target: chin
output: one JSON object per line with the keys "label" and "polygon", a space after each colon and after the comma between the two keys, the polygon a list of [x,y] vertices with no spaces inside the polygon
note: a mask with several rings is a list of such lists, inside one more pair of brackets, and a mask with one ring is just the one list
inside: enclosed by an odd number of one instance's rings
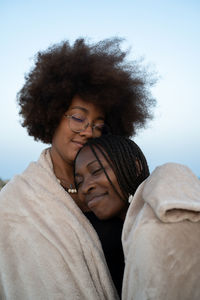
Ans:
{"label": "chin", "polygon": [[94,211],[94,213],[99,220],[107,220],[112,218],[112,216],[103,214],[101,213],[95,213]]}

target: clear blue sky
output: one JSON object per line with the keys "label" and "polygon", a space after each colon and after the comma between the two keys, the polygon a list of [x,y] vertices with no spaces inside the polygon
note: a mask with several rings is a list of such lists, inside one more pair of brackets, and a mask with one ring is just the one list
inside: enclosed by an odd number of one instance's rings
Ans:
{"label": "clear blue sky", "polygon": [[144,62],[159,73],[160,79],[152,91],[157,100],[154,120],[148,123],[148,128],[139,131],[135,140],[143,150],[147,158],[151,171],[158,165],[168,162],[177,162],[188,165],[196,175],[200,176],[200,84],[200,1],[196,0],[187,1],[133,0],[78,0],[74,1],[62,0],[29,0],[24,1],[20,0],[5,1],[0,0],[0,38],[1,42],[0,55],[0,177],[4,179],[10,178],[14,175],[23,171],[30,161],[37,159],[41,151],[46,145],[34,141],[20,125],[18,114],[18,108],[16,104],[16,95],[24,81],[24,74],[29,71],[33,63],[33,56],[40,50],[46,49],[50,45],[68,39],[73,42],[77,38],[81,36],[90,38],[94,41],[114,36],[126,38],[125,47],[131,46],[130,58],[144,57]]}

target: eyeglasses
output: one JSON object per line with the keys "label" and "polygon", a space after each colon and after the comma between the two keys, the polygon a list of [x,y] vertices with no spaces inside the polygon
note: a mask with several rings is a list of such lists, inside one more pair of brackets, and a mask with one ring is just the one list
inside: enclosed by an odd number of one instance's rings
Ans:
{"label": "eyeglasses", "polygon": [[89,125],[92,129],[92,131],[96,137],[100,136],[106,129],[107,127],[103,122],[91,125],[86,117],[81,116],[83,115],[77,114],[69,115],[65,114],[64,117],[66,117],[68,119],[69,123],[69,127],[73,132],[78,133],[83,131],[87,129]]}

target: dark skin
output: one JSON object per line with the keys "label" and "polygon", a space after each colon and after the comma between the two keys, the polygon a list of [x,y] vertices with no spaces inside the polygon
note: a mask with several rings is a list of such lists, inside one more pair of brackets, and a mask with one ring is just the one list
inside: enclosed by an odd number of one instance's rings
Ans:
{"label": "dark skin", "polygon": [[98,149],[95,149],[100,160],[107,174],[115,187],[117,191],[117,193],[113,188],[106,176],[103,170],[90,148],[91,147],[86,147],[78,154],[75,164],[75,178],[78,189],[78,195],[81,202],[89,208],[98,218],[102,220],[109,219],[116,216],[124,220],[125,218],[128,207],[128,199],[124,199],[118,183],[114,172],[109,164],[103,156]]}
{"label": "dark skin", "polygon": [[[69,121],[64,115],[62,118],[58,127],[57,128],[52,140],[52,145],[50,151],[51,158],[53,163],[54,172],[63,187],[69,188],[72,183],[74,187],[73,163],[76,155],[78,151],[86,142],[89,138],[101,136],[101,132],[96,131],[92,130],[92,125],[100,122],[104,122],[104,114],[102,110],[97,106],[92,103],[86,102],[77,95],[72,100],[71,104],[66,112],[67,115],[72,115],[76,113],[83,114],[81,115],[86,116],[90,125],[84,130],[80,132],[74,132],[70,129],[69,125]],[[79,200],[78,194],[70,194],[82,211],[88,211],[88,207],[84,203]]]}

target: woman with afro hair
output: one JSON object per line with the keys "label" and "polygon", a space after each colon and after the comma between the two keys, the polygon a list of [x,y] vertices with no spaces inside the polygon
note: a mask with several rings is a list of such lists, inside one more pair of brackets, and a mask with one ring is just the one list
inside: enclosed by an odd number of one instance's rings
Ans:
{"label": "woman with afro hair", "polygon": [[51,46],[46,50],[37,54],[34,66],[25,78],[25,84],[19,92],[17,98],[22,119],[22,126],[27,128],[28,134],[34,138],[50,145],[50,147],[44,150],[37,162],[32,162],[21,175],[16,176],[1,190],[0,197],[0,273],[0,299],[75,299],[88,300],[119,299],[109,272],[100,242],[94,230],[83,213],[89,208],[80,201],[74,184],[73,167],[73,162],[78,151],[89,139],[110,133],[127,137],[133,136],[139,127],[143,127],[148,119],[152,117],[151,110],[155,102],[150,93],[151,79],[138,61],[127,61],[127,51],[122,51],[120,47],[121,39],[117,38],[111,38],[92,44],[83,39],[77,39],[72,45],[67,41]]}

